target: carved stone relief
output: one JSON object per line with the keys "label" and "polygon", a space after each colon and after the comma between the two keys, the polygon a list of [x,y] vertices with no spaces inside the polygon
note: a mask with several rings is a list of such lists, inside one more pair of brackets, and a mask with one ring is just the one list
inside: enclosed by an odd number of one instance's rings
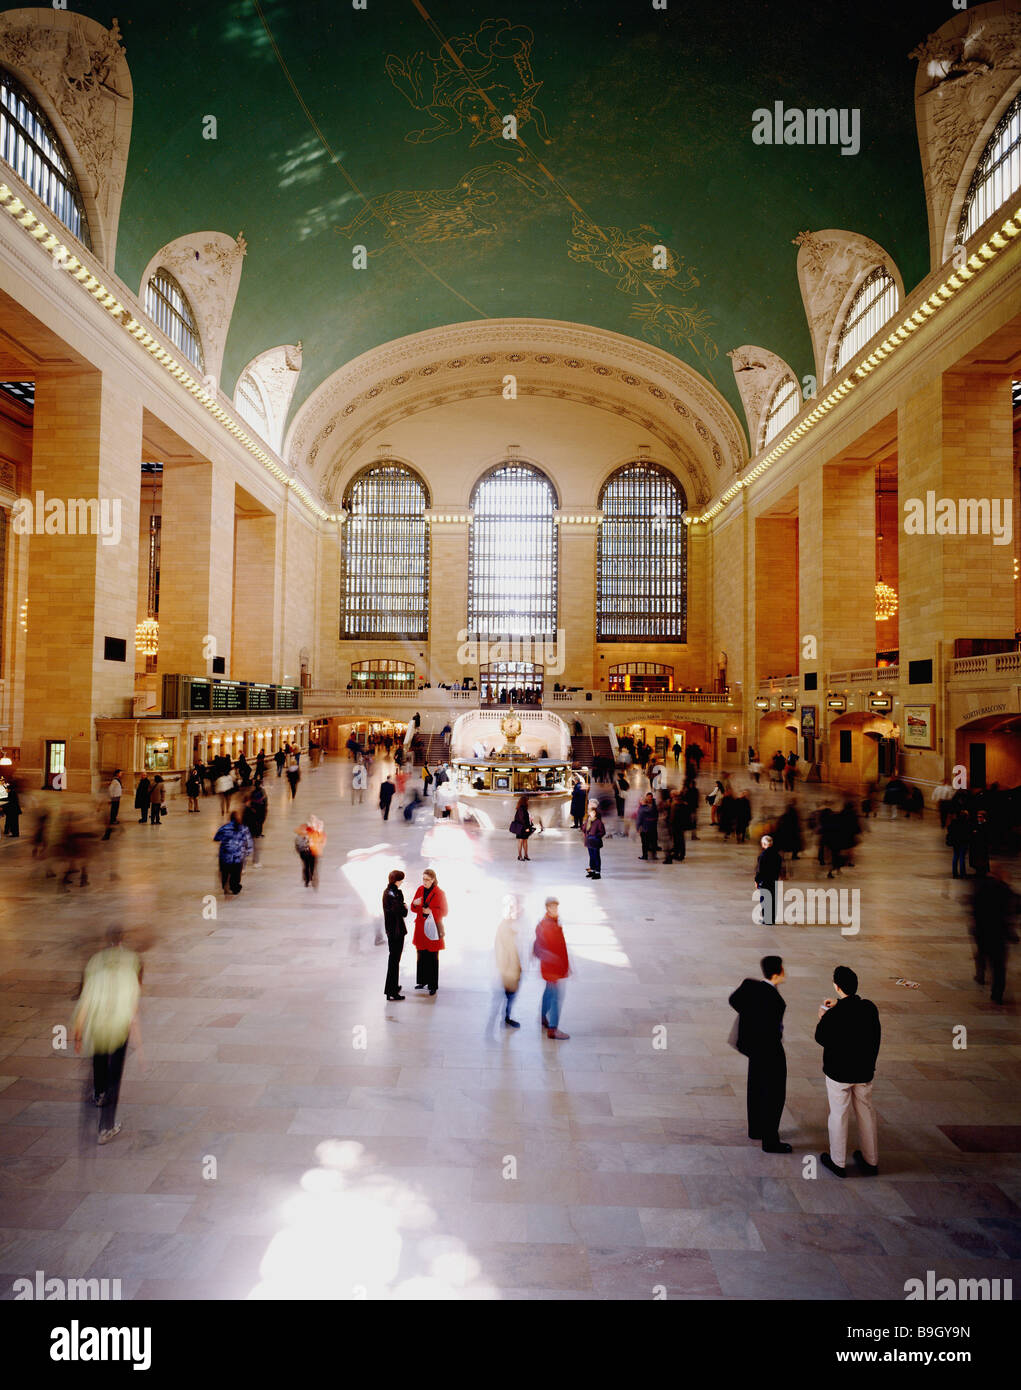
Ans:
{"label": "carved stone relief", "polygon": [[1021,73],[1021,11],[1016,6],[992,3],[974,7],[956,14],[908,56],[918,61],[915,85],[915,107],[929,223],[932,269],[951,257],[963,204],[974,172],[997,121],[1016,94]]}
{"label": "carved stone relief", "polygon": [[793,241],[799,248],[797,267],[799,283],[812,340],[819,387],[832,375],[835,366],[837,338],[852,297],[859,281],[877,266],[886,268],[897,284],[902,303],[905,296],[902,277],[891,257],[876,242],[859,234],[837,229],[830,229],[817,232],[803,231]]}
{"label": "carved stone relief", "polygon": [[94,253],[107,267],[113,267],[119,214],[128,157],[133,105],[132,85],[116,18],[109,31],[92,19],[61,9],[13,9],[0,14],[0,61],[25,85],[41,105],[70,157],[85,207]]}
{"label": "carved stone relief", "polygon": [[783,378],[789,376],[797,380],[796,375],[784,360],[768,350],[751,345],[745,345],[727,352],[732,361],[735,379],[745,409],[752,457],[759,451],[759,441],[764,416],[776,387]]}
{"label": "carved stone relief", "polygon": [[157,269],[165,269],[177,280],[188,299],[195,317],[202,345],[205,377],[218,385],[226,339],[239,285],[247,244],[241,233],[236,239],[219,232],[198,232],[177,239],[161,248],[149,262],[143,275],[139,293],[144,305],[148,280]]}
{"label": "carved stone relief", "polygon": [[302,365],[302,343],[283,345],[266,350],[255,357],[246,365],[239,377],[239,382],[246,372],[257,381],[267,408],[269,433],[267,442],[280,454],[287,415]]}

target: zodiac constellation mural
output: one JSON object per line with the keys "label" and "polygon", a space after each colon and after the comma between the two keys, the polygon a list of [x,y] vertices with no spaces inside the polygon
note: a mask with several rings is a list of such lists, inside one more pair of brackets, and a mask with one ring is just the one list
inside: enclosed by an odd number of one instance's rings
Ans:
{"label": "zodiac constellation mural", "polygon": [[[571,259],[586,264],[615,279],[617,291],[639,300],[632,307],[629,316],[641,323],[644,335],[661,346],[668,347],[686,344],[710,360],[718,356],[718,347],[708,333],[713,321],[706,311],[695,306],[676,302],[678,296],[686,295],[701,284],[696,272],[664,249],[654,229],[644,224],[626,231],[614,226],[601,226],[575,212],[572,235],[568,240],[568,254]],[[656,268],[657,258],[665,261],[661,268]]]}
{"label": "zodiac constellation mural", "polygon": [[544,142],[551,140],[545,117],[534,100],[543,84],[535,80],[530,57],[535,36],[530,29],[503,19],[487,19],[473,35],[453,36],[437,56],[421,51],[406,59],[390,54],[384,66],[393,84],[415,110],[434,119],[434,124],[408,133],[404,139],[411,143],[429,143],[468,128],[474,131],[471,145],[503,139],[503,116],[514,114],[519,130],[532,123]]}
{"label": "zodiac constellation mural", "polygon": [[369,251],[368,255],[378,255],[400,243],[431,244],[495,233],[499,228],[479,215],[479,208],[493,208],[499,201],[499,191],[492,189],[483,189],[479,186],[487,180],[511,178],[541,197],[547,196],[547,189],[521,169],[505,160],[476,166],[467,172],[452,189],[400,190],[370,198],[350,223],[336,229],[345,236],[353,236],[377,226],[382,228],[385,245]]}

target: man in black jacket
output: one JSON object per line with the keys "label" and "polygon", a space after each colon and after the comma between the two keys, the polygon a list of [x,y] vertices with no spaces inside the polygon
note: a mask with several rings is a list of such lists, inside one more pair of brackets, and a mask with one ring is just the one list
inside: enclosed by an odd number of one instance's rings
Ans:
{"label": "man in black jacket", "polygon": [[845,966],[838,966],[832,975],[837,997],[825,1000],[820,1008],[815,1038],[823,1048],[823,1066],[829,1103],[828,1125],[830,1149],[820,1155],[823,1165],[838,1176],[846,1176],[846,1153],[850,1108],[854,1109],[861,1146],[852,1156],[864,1174],[875,1175],[878,1171],[877,1126],[871,1098],[872,1085],[881,1038],[879,1014],[874,1003],[857,996],[858,978],[854,971]]}
{"label": "man in black jacket", "polygon": [[384,821],[388,820],[391,803],[396,789],[395,785],[388,775],[383,780],[380,787],[379,800],[379,804],[382,814],[382,818]]}
{"label": "man in black jacket", "polygon": [[406,997],[400,992],[399,979],[399,965],[407,932],[405,922],[408,911],[400,885],[405,876],[402,870],[392,870],[388,876],[388,884],[382,896],[385,930],[389,948],[385,995],[388,1001],[401,1001]]}
{"label": "man in black jacket", "polygon": [[737,1050],[748,1058],[747,1105],[749,1138],[760,1140],[763,1151],[771,1153],[791,1153],[791,1146],[779,1140],[778,1129],[786,1098],[787,1066],[782,1040],[785,1003],[777,988],[785,977],[782,959],[778,956],[766,956],[760,963],[764,980],[745,979],[730,997],[729,1004],[738,1012]]}
{"label": "man in black jacket", "polygon": [[[775,847],[771,836],[765,834],[761,839],[761,852],[758,857],[754,874],[757,898],[757,905],[752,919],[765,925],[775,925],[777,920],[777,894],[779,882],[783,873],[783,863],[781,854]],[[782,910],[780,916],[782,922]]]}

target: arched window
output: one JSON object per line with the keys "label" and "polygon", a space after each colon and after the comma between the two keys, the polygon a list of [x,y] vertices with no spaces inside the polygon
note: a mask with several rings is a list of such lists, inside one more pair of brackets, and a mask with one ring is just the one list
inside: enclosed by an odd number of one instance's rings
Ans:
{"label": "arched window", "polygon": [[597,562],[597,641],[645,640],[686,642],[687,529],[682,520],[687,503],[682,488],[666,469],[645,462],[626,465],[615,472],[604,486],[599,504],[604,517],[599,526]]}
{"label": "arched window", "polygon": [[145,305],[147,314],[154,323],[179,350],[199,371],[203,371],[203,356],[199,334],[192,309],[181,287],[169,272],[161,268],[151,275],[146,288]]}
{"label": "arched window", "polygon": [[394,659],[373,659],[353,662],[351,667],[352,677],[351,688],[358,690],[378,690],[415,691],[415,667],[413,663]]}
{"label": "arched window", "polygon": [[975,170],[962,209],[957,238],[958,244],[964,244],[985,221],[1021,187],[1021,93],[1019,93],[998,123]]}
{"label": "arched window", "polygon": [[802,396],[798,383],[791,377],[784,376],[773,392],[764,418],[759,445],[759,451],[763,448],[790,423],[797,417],[802,404]]}
{"label": "arched window", "polygon": [[269,422],[265,402],[259,385],[251,373],[246,371],[240,377],[235,392],[235,404],[240,414],[266,440],[269,436]]}
{"label": "arched window", "polygon": [[468,598],[468,629],[471,634],[484,637],[501,636],[555,637],[557,625],[557,588],[558,552],[554,513],[557,503],[552,485],[540,471],[524,463],[508,462],[495,469],[478,483],[471,498],[474,516],[470,529]]}
{"label": "arched window", "polygon": [[70,162],[55,132],[41,109],[32,97],[10,73],[0,68],[0,157],[9,164],[20,178],[78,240],[91,250],[91,240],[83,202]]}
{"label": "arched window", "polygon": [[348,514],[342,530],[341,598],[340,638],[347,639],[370,637],[381,640],[426,639],[428,635],[428,581],[429,543],[424,512],[429,502],[424,484],[410,469],[389,460],[372,465],[356,477],[350,485],[344,504]]}
{"label": "arched window", "polygon": [[836,368],[840,369],[857,356],[867,342],[873,338],[899,307],[899,295],[895,281],[886,269],[880,266],[875,268],[864,280],[853,298],[839,335]]}

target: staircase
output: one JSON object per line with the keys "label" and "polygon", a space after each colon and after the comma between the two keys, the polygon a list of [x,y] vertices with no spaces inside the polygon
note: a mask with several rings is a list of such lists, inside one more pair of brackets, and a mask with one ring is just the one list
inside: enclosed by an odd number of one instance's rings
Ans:
{"label": "staircase", "polygon": [[614,761],[614,752],[609,738],[605,735],[597,735],[584,734],[571,736],[572,766],[591,766],[595,757],[602,757],[609,760],[611,766]]}
{"label": "staircase", "polygon": [[448,754],[448,742],[439,732],[431,732],[425,739],[425,760],[431,769],[438,764],[446,762]]}

